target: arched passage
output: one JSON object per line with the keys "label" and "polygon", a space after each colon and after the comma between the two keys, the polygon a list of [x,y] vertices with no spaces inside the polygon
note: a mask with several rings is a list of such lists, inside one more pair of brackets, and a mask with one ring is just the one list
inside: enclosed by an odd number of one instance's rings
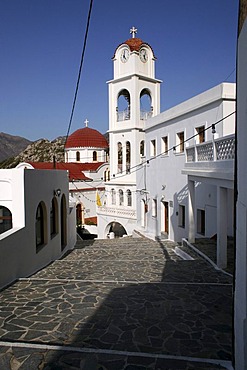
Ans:
{"label": "arched passage", "polygon": [[122,236],[127,235],[127,232],[125,228],[119,223],[114,221],[107,225],[106,230],[106,237],[109,233],[113,232],[115,237],[115,238],[124,237]]}

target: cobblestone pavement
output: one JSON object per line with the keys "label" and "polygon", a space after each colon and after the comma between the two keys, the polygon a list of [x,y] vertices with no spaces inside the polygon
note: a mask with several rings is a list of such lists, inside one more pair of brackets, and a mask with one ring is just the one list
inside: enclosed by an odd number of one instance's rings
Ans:
{"label": "cobblestone pavement", "polygon": [[231,323],[232,283],[231,278],[224,273],[214,270],[212,266],[197,256],[195,260],[185,261],[174,253],[175,243],[167,242],[159,243],[144,239],[123,238],[114,240],[101,240],[78,242],[76,248],[60,260],[53,263],[31,277],[20,280],[0,293],[0,369],[7,370],[43,370],[73,370],[77,369],[92,370],[130,370],[151,369],[170,370],[231,369]]}

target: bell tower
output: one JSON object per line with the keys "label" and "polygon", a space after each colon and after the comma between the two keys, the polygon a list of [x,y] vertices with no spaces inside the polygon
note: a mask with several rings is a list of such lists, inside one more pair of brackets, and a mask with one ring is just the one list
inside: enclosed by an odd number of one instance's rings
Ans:
{"label": "bell tower", "polygon": [[98,208],[98,238],[104,238],[111,234],[121,236],[125,234],[131,235],[137,223],[136,208],[136,169],[142,162],[142,158],[145,154],[145,139],[144,126],[147,119],[160,113],[160,84],[162,81],[155,79],[155,57],[151,46],[140,39],[136,37],[137,29],[133,26],[130,31],[132,37],[119,45],[114,52],[113,61],[113,79],[108,81],[109,95],[109,128],[110,152],[110,179],[105,183],[106,195],[103,206]]}
{"label": "bell tower", "polygon": [[115,176],[115,181],[121,174],[121,182],[123,174],[128,175],[128,179],[135,182],[135,173],[130,170],[141,162],[141,156],[144,155],[145,141],[143,129],[145,120],[160,113],[160,84],[162,81],[155,79],[155,57],[151,46],[140,39],[136,37],[137,29],[133,26],[130,30],[132,37],[117,47],[113,56],[114,76],[113,80],[108,81],[109,91],[109,130],[111,154],[110,155],[110,164],[111,174]]}

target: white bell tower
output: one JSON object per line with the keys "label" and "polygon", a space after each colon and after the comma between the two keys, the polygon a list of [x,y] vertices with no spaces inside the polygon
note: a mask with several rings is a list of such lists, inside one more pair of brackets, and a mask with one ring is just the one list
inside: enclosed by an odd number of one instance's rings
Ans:
{"label": "white bell tower", "polygon": [[137,29],[133,26],[130,32],[133,37],[118,46],[114,54],[113,60],[114,70],[114,80],[108,81],[109,89],[109,117],[110,155],[110,165],[111,175],[116,179],[121,178],[120,183],[123,179],[123,174],[128,175],[128,180],[135,183],[135,173],[130,170],[141,162],[141,157],[144,153],[145,143],[144,132],[143,132],[145,120],[160,113],[160,80],[155,79],[155,57],[151,46],[136,37]]}
{"label": "white bell tower", "polygon": [[132,37],[117,47],[113,57],[114,75],[112,80],[108,81],[109,91],[109,127],[110,151],[110,179],[105,183],[106,195],[103,206],[98,208],[98,238],[104,238],[108,235],[113,234],[120,236],[126,234],[131,235],[137,223],[136,212],[136,168],[141,164],[143,155],[145,157],[145,139],[144,126],[147,119],[160,113],[160,84],[162,81],[155,79],[155,57],[151,46],[140,39],[136,37],[137,29],[134,26],[130,31]]}

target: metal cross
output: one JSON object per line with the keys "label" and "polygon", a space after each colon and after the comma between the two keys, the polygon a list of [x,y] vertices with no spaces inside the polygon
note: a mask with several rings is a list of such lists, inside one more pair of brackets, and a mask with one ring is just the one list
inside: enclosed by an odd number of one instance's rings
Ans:
{"label": "metal cross", "polygon": [[135,34],[137,33],[137,29],[133,26],[130,30],[131,35],[132,33],[132,38],[135,38]]}
{"label": "metal cross", "polygon": [[87,119],[83,122],[85,123],[85,127],[89,127],[88,126],[89,121]]}

